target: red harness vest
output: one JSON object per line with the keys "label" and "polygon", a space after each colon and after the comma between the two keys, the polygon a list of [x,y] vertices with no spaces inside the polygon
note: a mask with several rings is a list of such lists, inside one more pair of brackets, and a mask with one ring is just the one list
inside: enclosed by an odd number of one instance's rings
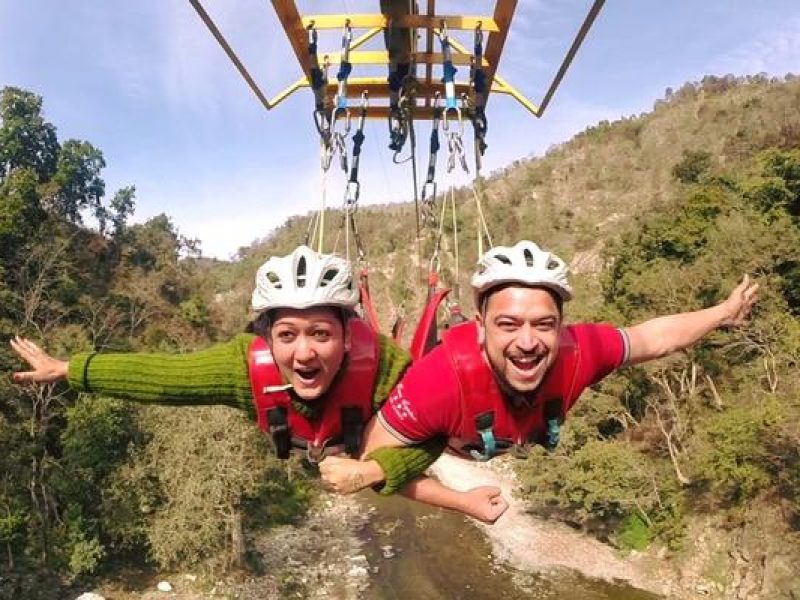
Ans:
{"label": "red harness vest", "polygon": [[323,402],[321,413],[314,420],[305,417],[293,408],[291,397],[265,340],[259,336],[252,341],[248,353],[249,375],[258,424],[261,430],[272,435],[279,458],[288,458],[291,446],[306,448],[311,459],[321,458],[328,446],[344,442],[346,451],[354,456],[359,450],[364,425],[373,414],[373,392],[379,360],[379,347],[376,333],[362,320],[353,318],[348,321],[351,338],[351,345],[344,374],[340,373],[334,384],[318,402]]}
{"label": "red harness vest", "polygon": [[[477,322],[472,321],[451,328],[444,333],[442,342],[459,382],[462,419],[459,436],[465,444],[464,448],[475,458],[487,460],[495,453],[508,450],[512,445],[523,446],[530,443],[541,443],[551,449],[558,443],[559,426],[563,421],[569,406],[581,390],[575,390],[581,351],[568,327],[562,328],[558,355],[537,391],[532,406],[518,409],[511,406],[503,395],[493,371],[486,361],[478,341]],[[492,438],[495,448],[489,448],[487,434]]]}

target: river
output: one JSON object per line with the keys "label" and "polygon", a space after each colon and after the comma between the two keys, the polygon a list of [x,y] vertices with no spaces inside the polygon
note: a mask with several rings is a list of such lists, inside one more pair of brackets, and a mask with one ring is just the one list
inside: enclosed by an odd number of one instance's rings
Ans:
{"label": "river", "polygon": [[370,586],[363,596],[364,600],[395,600],[413,598],[417,600],[449,600],[458,598],[519,600],[558,598],[562,600],[652,600],[659,596],[632,588],[570,575],[543,577],[526,574],[498,564],[492,559],[491,547],[482,532],[468,519],[452,512],[434,509],[398,497],[384,498],[370,494],[363,496],[363,501],[377,508],[362,533],[369,564],[378,569],[371,577]]}

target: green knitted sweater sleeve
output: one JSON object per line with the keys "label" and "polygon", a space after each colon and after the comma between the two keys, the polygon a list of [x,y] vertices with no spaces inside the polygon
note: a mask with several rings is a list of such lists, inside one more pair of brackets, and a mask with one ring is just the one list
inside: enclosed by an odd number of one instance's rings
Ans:
{"label": "green knitted sweater sleeve", "polygon": [[[200,351],[184,354],[119,353],[115,354],[91,353],[76,354],[69,362],[68,381],[71,388],[77,391],[94,393],[143,403],[182,406],[222,404],[246,410],[251,418],[255,417],[248,374],[247,353],[253,334],[240,334],[230,341]],[[411,447],[379,449],[374,459],[382,465],[387,482],[382,493],[390,494],[423,473],[438,457],[442,450],[435,445],[424,445]],[[383,403],[410,363],[410,355],[382,334],[379,339],[380,359],[373,403],[376,411]]]}
{"label": "green knitted sweater sleeve", "polygon": [[411,481],[421,476],[441,454],[447,445],[447,438],[433,438],[419,445],[398,448],[394,447],[385,447],[376,449],[367,455],[367,459],[376,461],[383,469],[385,480],[373,489],[382,495],[390,495],[400,490]]}
{"label": "green knitted sweater sleeve", "polygon": [[222,404],[246,410],[254,416],[251,390],[248,376],[247,353],[253,334],[240,334],[231,340],[200,351],[183,354],[111,353],[83,353],[74,355],[69,362],[68,383],[76,391],[89,392],[137,402],[177,406]]}
{"label": "green knitted sweater sleeve", "polygon": [[[434,439],[419,445],[403,447],[379,448],[369,454],[367,458],[374,460],[381,466],[385,476],[384,484],[376,489],[381,495],[391,495],[411,481],[424,474],[427,469],[443,452],[446,442]],[[374,407],[376,413],[387,399],[391,391],[399,381],[411,362],[410,354],[387,337],[380,334],[379,339],[381,357],[374,398]]]}
{"label": "green knitted sweater sleeve", "polygon": [[373,400],[373,408],[376,413],[388,398],[392,390],[400,380],[405,371],[411,365],[411,356],[409,352],[399,346],[390,338],[382,334],[378,334],[379,352],[380,357]]}

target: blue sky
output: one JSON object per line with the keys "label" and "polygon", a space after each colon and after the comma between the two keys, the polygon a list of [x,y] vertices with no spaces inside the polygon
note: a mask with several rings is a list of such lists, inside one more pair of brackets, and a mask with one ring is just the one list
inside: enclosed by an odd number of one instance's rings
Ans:
{"label": "blue sky", "polygon": [[[44,96],[46,117],[58,127],[60,139],[84,138],[103,150],[108,166],[104,173],[109,193],[123,185],[137,185],[137,222],[166,211],[184,236],[201,238],[204,254],[224,258],[283,223],[288,216],[316,209],[321,201],[318,143],[311,119],[312,93],[303,90],[270,113],[264,111],[186,0],[85,0],[70,2],[59,0],[0,0],[0,84],[23,87]],[[526,156],[538,155],[595,122],[648,111],[666,89],[709,74],[800,73],[800,3],[795,0],[671,0],[609,0],[542,120],[533,118],[508,97],[492,97],[489,107],[489,147],[485,163],[487,172]],[[590,5],[589,0],[520,0],[499,72],[537,102]],[[300,70],[268,2],[260,0],[204,0],[206,7],[269,96],[297,78]],[[410,200],[410,167],[392,165],[384,121],[368,123],[362,168],[362,203]],[[302,12],[375,12],[378,1],[297,2]],[[483,1],[452,2],[437,1],[439,13],[487,14],[495,3]],[[345,175],[333,166],[328,177],[328,204],[340,206]],[[420,131],[420,174],[426,162],[428,126],[422,123]],[[439,189],[465,178],[447,178],[441,154]],[[335,51],[339,33],[323,38],[323,46]]]}

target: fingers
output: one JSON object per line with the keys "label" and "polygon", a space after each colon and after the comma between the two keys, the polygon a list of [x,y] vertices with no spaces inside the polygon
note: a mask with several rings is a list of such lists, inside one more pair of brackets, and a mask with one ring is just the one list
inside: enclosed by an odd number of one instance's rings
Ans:
{"label": "fingers", "polygon": [[35,344],[27,339],[16,336],[10,340],[10,345],[19,356],[30,363],[39,355],[42,353],[41,349]]}
{"label": "fingers", "polygon": [[737,288],[746,289],[749,285],[750,280],[749,276],[746,272],[743,276],[741,283],[737,286]]}
{"label": "fingers", "polygon": [[759,283],[755,283],[744,292],[744,298],[746,302],[754,303],[758,297],[758,291],[760,287]]}
{"label": "fingers", "polygon": [[12,374],[12,381],[15,383],[35,382],[35,372],[28,372],[16,372]]}
{"label": "fingers", "polygon": [[25,350],[22,345],[22,339],[17,336],[10,339],[9,342],[13,350],[19,355],[24,356]]}
{"label": "fingers", "polygon": [[491,524],[496,522],[506,511],[509,507],[509,504],[501,497],[493,499],[486,511],[479,519],[486,523]]}

